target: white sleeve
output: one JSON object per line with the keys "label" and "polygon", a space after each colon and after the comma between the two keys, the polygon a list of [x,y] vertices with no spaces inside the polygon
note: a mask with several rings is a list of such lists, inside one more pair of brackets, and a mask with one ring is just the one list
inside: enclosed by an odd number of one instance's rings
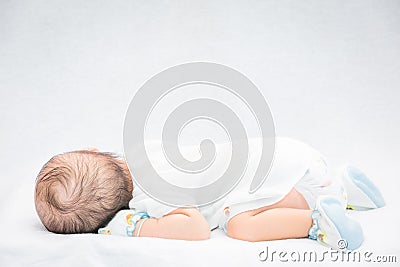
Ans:
{"label": "white sleeve", "polygon": [[137,186],[136,185],[133,191],[133,197],[129,203],[129,207],[132,209],[136,209],[138,211],[144,211],[148,213],[151,217],[154,217],[159,218],[167,214],[176,209],[177,209],[177,207],[169,206],[165,204],[163,204],[154,199],[153,199],[146,194]]}

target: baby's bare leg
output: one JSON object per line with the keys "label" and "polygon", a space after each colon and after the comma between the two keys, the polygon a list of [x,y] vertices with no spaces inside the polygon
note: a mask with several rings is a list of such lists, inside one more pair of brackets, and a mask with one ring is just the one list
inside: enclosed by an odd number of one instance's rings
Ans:
{"label": "baby's bare leg", "polygon": [[227,232],[228,236],[237,239],[255,242],[256,241],[262,241],[293,238],[302,238],[308,236],[308,232],[312,224],[311,214],[312,210],[297,209],[291,208],[274,208],[272,209],[268,209],[258,213],[257,210],[252,210],[245,212],[239,214],[230,219],[227,225]]}
{"label": "baby's bare leg", "polygon": [[296,238],[308,236],[308,231],[312,224],[311,215],[312,210],[310,210],[306,201],[302,195],[298,191],[293,188],[282,200],[272,205],[263,207],[238,214],[228,221],[227,228],[228,236],[238,239],[250,241],[262,241],[279,239]]}
{"label": "baby's bare leg", "polygon": [[253,214],[257,214],[261,212],[265,211],[269,209],[282,208],[305,209],[310,209],[306,201],[302,195],[295,189],[293,188],[283,199],[276,203],[272,205],[266,206],[253,210]]}

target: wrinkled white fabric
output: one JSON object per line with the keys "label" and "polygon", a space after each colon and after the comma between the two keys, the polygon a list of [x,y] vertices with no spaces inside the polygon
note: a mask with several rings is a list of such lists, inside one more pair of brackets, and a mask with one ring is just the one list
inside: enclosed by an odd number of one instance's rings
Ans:
{"label": "wrinkled white fabric", "polygon": [[[264,183],[255,193],[251,194],[249,192],[250,185],[258,166],[260,155],[259,148],[262,140],[257,138],[249,139],[249,157],[247,169],[239,184],[225,197],[207,206],[200,208],[200,211],[210,224],[211,229],[216,228],[224,215],[224,208],[237,204],[247,203],[249,209],[253,209],[264,206],[274,204],[283,198],[296,184],[305,174],[311,165],[312,161],[322,156],[318,152],[309,146],[293,139],[280,137],[276,139],[276,148],[273,163],[268,176]],[[133,198],[130,203],[130,208],[148,212],[150,216],[160,217],[177,208],[160,203],[149,197],[136,185],[133,194]],[[217,144],[218,153],[229,154],[230,144]],[[168,169],[163,169],[164,174],[173,171]],[[218,172],[218,166],[213,171]],[[221,167],[224,164],[220,160]],[[192,151],[197,151],[193,148]]]}

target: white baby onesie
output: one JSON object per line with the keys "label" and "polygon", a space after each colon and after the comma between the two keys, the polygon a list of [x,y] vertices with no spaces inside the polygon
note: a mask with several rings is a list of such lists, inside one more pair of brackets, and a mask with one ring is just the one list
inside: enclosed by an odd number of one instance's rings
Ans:
{"label": "white baby onesie", "polygon": [[[276,138],[276,148],[273,163],[268,176],[263,184],[255,193],[251,194],[249,192],[250,185],[258,166],[260,155],[259,149],[262,139],[254,138],[249,139],[249,157],[247,169],[240,183],[225,197],[207,206],[198,208],[210,225],[210,228],[213,229],[219,226],[224,227],[227,219],[241,212],[273,204],[281,200],[296,184],[306,173],[314,159],[323,157],[318,152],[309,146],[292,138]],[[136,184],[133,193],[133,198],[129,204],[130,208],[134,208],[138,211],[144,211],[153,217],[161,217],[175,209],[176,207],[165,205],[147,196]],[[228,150],[231,144],[218,144],[220,151]]]}

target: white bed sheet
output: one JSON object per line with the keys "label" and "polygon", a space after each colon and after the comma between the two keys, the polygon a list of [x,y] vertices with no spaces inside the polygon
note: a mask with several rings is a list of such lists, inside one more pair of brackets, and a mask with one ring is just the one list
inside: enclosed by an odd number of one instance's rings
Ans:
{"label": "white bed sheet", "polygon": [[[231,239],[218,229],[212,232],[211,239],[204,241],[192,241],[170,240],[151,238],[132,238],[91,234],[67,235],[61,235],[50,233],[44,229],[34,211],[33,196],[34,184],[26,184],[10,194],[13,198],[9,198],[2,204],[2,236],[0,240],[0,266],[102,266],[106,265],[119,266],[127,265],[142,266],[241,266],[266,265],[271,263],[271,251],[284,251],[288,253],[286,257],[290,263],[289,253],[296,252],[302,253],[315,251],[321,260],[324,251],[331,251],[313,241],[306,239],[296,239],[253,243]],[[399,237],[397,228],[400,224],[400,220],[393,215],[399,210],[392,201],[386,207],[376,210],[361,212],[349,212],[349,215],[360,221],[364,229],[365,241],[360,250],[362,252],[372,252],[371,259],[378,255],[395,256],[400,262],[400,250],[398,244]],[[270,257],[265,261],[261,261],[259,254],[268,247]],[[289,262],[281,262],[276,253],[272,263],[284,266]],[[325,265],[332,262],[326,257],[325,261],[318,263]],[[301,263],[295,262],[300,266],[307,266],[307,262]],[[353,261],[346,264],[354,265]],[[368,266],[375,266],[370,262]]]}

